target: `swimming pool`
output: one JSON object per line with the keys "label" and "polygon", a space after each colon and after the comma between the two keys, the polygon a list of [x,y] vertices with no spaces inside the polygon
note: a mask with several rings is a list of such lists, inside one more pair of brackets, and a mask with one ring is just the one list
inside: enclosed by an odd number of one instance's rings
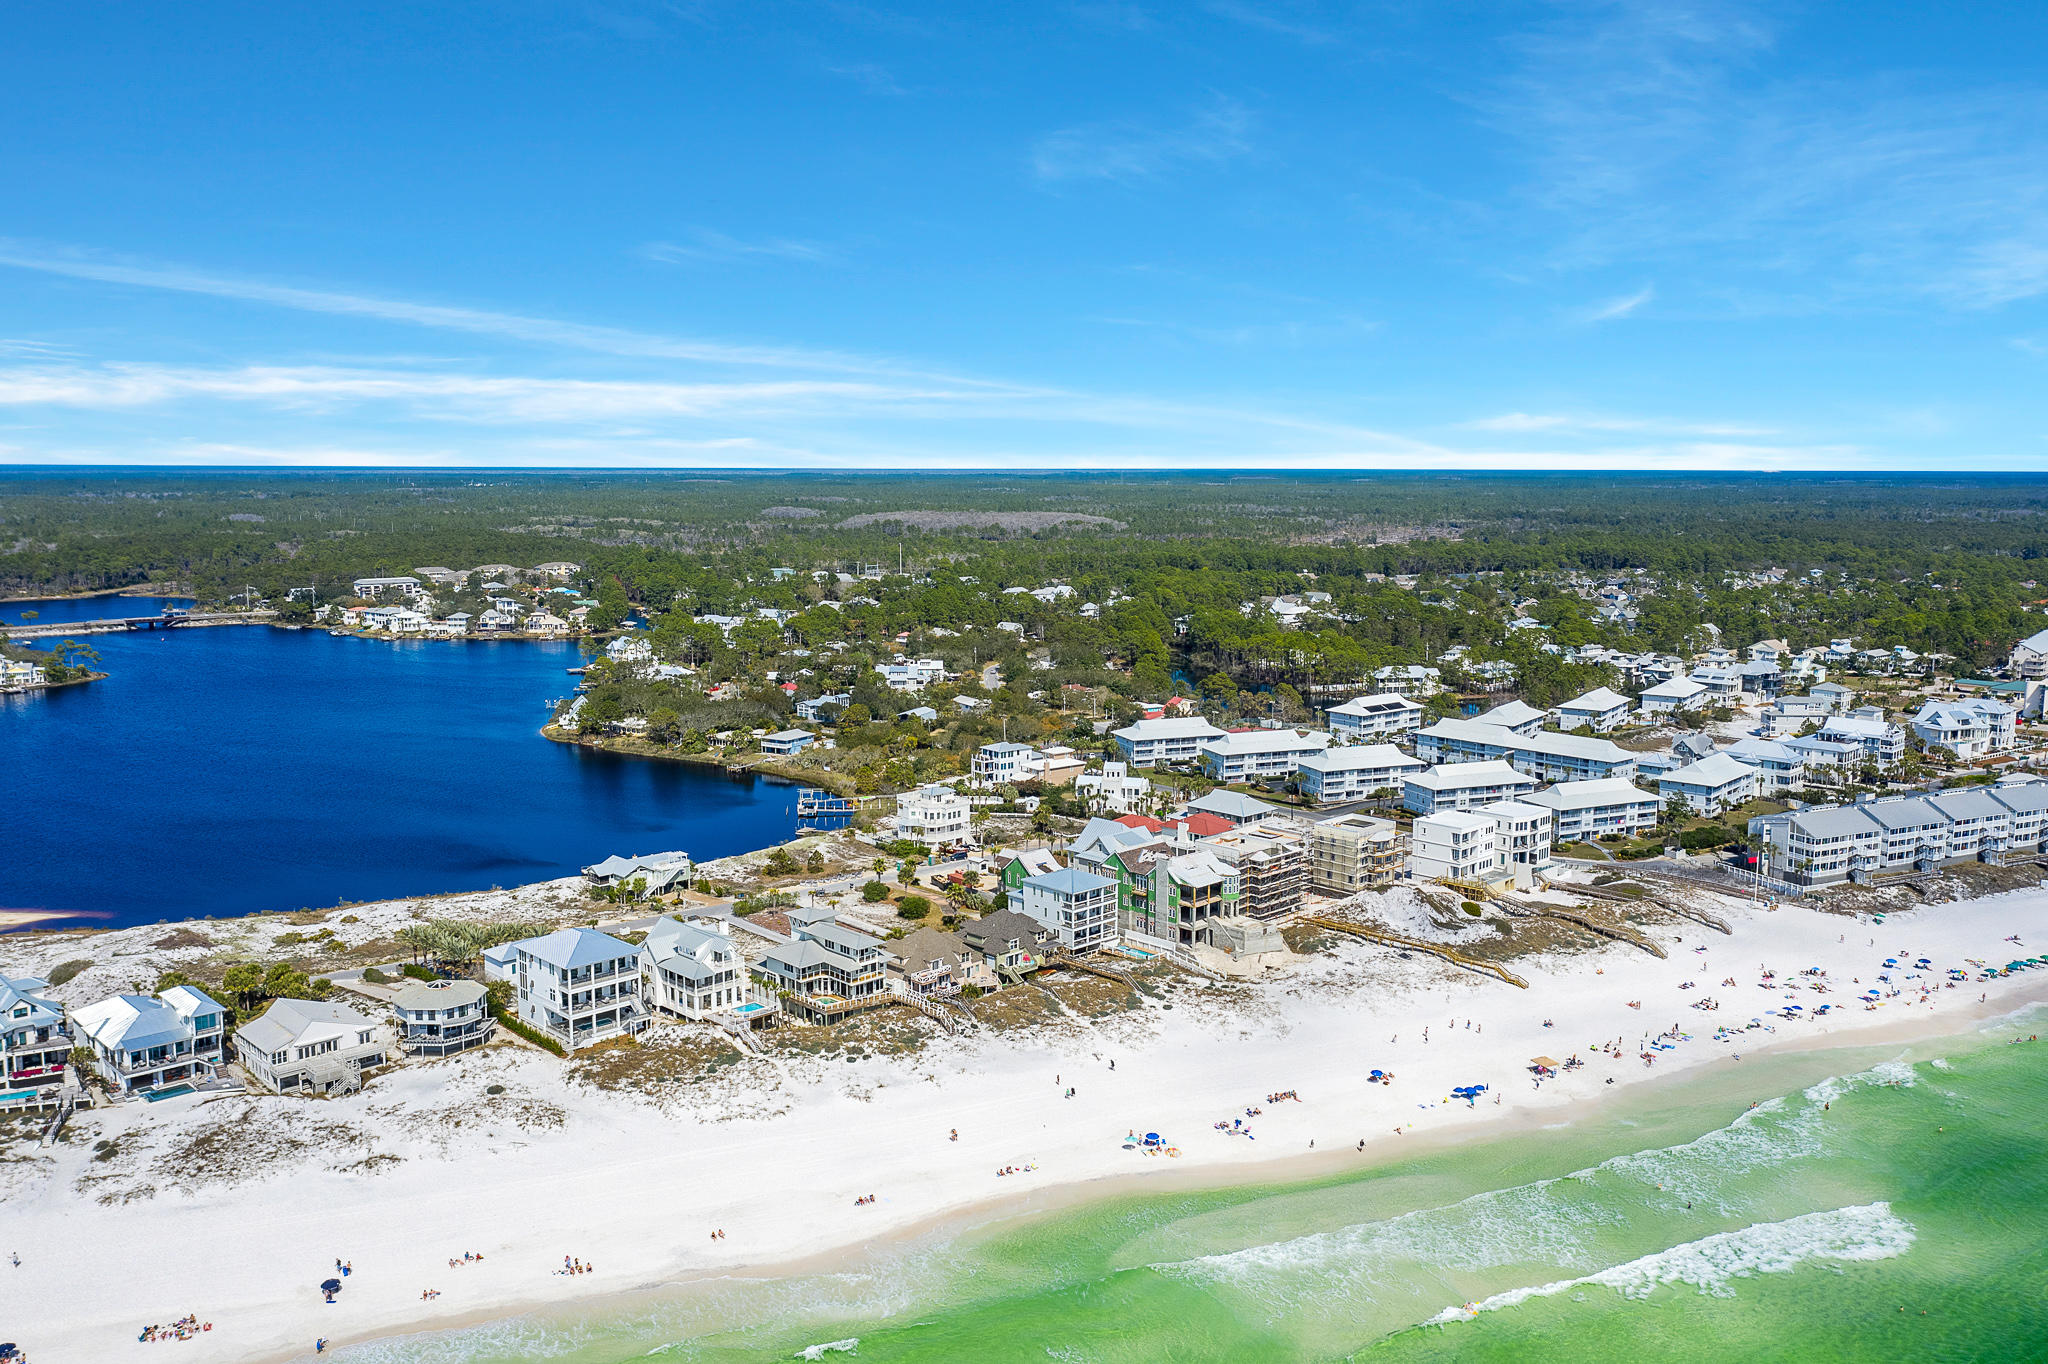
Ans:
{"label": "swimming pool", "polygon": [[769,1011],[769,1006],[756,1002],[750,1001],[735,1007],[734,1012],[739,1017],[750,1017],[756,1014]]}
{"label": "swimming pool", "polygon": [[193,1086],[183,1083],[147,1092],[144,1096],[148,1102],[152,1103],[162,1100],[184,1096],[197,1092]]}

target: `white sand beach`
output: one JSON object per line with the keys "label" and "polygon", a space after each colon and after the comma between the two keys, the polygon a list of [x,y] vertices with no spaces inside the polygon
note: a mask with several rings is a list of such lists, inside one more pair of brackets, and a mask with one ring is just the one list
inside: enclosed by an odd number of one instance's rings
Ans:
{"label": "white sand beach", "polygon": [[[912,1056],[754,1060],[656,1097],[571,1083],[555,1058],[509,1047],[397,1070],[355,1096],[320,1102],[249,1096],[128,1104],[82,1116],[78,1138],[0,1167],[1,1257],[7,1332],[39,1364],[170,1358],[253,1361],[309,1357],[316,1338],[350,1342],[834,1252],[996,1199],[1023,1202],[1094,1181],[1264,1178],[1311,1153],[1357,1166],[1410,1143],[1582,1116],[1603,1099],[1776,1047],[1843,1044],[1949,1031],[2048,995],[2048,972],[1949,986],[1941,972],[2029,955],[2048,945],[2048,891],[2031,890],[1893,913],[1882,925],[1795,905],[1768,911],[1725,900],[1732,937],[1689,923],[1659,930],[1666,960],[1627,946],[1515,963],[1529,989],[1353,942],[1263,983],[1181,993],[1124,1015],[1033,1032],[938,1038]],[[198,1347],[139,1345],[140,1330],[192,1313],[212,1327]],[[5,970],[45,969],[76,946],[7,943]],[[1539,1086],[1526,1068],[1534,1056],[1586,1063]],[[1127,1150],[1130,1133],[1159,1132],[1178,1156]],[[353,1268],[335,1305],[317,1291],[340,1259]],[[1685,1037],[1641,1060],[1645,1040],[1676,1026]],[[1475,1106],[1448,1100],[1453,1086],[1489,1085]],[[1794,1021],[1767,1013],[1793,1003],[1828,1014]],[[561,1275],[565,1255],[592,1266],[590,1274]],[[1880,1006],[1859,999],[1888,973]],[[1214,1130],[1243,1118],[1251,1139]],[[1618,1059],[1592,1048],[1619,1040]]]}

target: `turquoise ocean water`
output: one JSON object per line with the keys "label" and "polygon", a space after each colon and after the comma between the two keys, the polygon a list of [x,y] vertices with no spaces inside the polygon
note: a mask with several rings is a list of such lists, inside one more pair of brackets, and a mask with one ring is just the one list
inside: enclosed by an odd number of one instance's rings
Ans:
{"label": "turquoise ocean water", "polygon": [[1683,1100],[1612,1107],[1568,1127],[1465,1144],[1311,1183],[1197,1194],[1125,1196],[895,1247],[846,1272],[668,1288],[590,1308],[347,1349],[350,1364],[623,1364],[623,1360],[1102,1361],[1651,1361],[2048,1360],[2048,1039],[2048,1019],[2031,1015],[1945,1044],[1746,1061],[1687,1083]]}

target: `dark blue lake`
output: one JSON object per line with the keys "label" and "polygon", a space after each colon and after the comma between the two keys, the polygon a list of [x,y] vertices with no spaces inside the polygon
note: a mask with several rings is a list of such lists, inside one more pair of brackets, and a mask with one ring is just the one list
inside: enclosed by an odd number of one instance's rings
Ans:
{"label": "dark blue lake", "polygon": [[[122,924],[506,886],[568,874],[609,854],[682,849],[702,860],[765,846],[792,833],[797,786],[684,764],[614,757],[541,739],[547,701],[573,691],[574,644],[529,642],[379,641],[332,637],[322,631],[239,626],[89,636],[107,680],[0,702],[0,909],[57,909]],[[155,614],[162,599],[110,598],[0,604],[0,619],[16,624],[31,609],[46,621]]]}

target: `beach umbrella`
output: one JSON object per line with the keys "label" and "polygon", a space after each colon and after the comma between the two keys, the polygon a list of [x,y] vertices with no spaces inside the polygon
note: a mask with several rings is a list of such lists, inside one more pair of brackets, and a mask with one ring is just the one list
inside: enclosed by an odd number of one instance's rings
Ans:
{"label": "beach umbrella", "polygon": [[1547,1056],[1539,1056],[1531,1058],[1534,1064],[1554,1069],[1559,1064],[1554,1059]]}
{"label": "beach umbrella", "polygon": [[343,1285],[339,1279],[330,1278],[321,1284],[320,1288],[323,1293],[329,1293],[341,1291]]}

